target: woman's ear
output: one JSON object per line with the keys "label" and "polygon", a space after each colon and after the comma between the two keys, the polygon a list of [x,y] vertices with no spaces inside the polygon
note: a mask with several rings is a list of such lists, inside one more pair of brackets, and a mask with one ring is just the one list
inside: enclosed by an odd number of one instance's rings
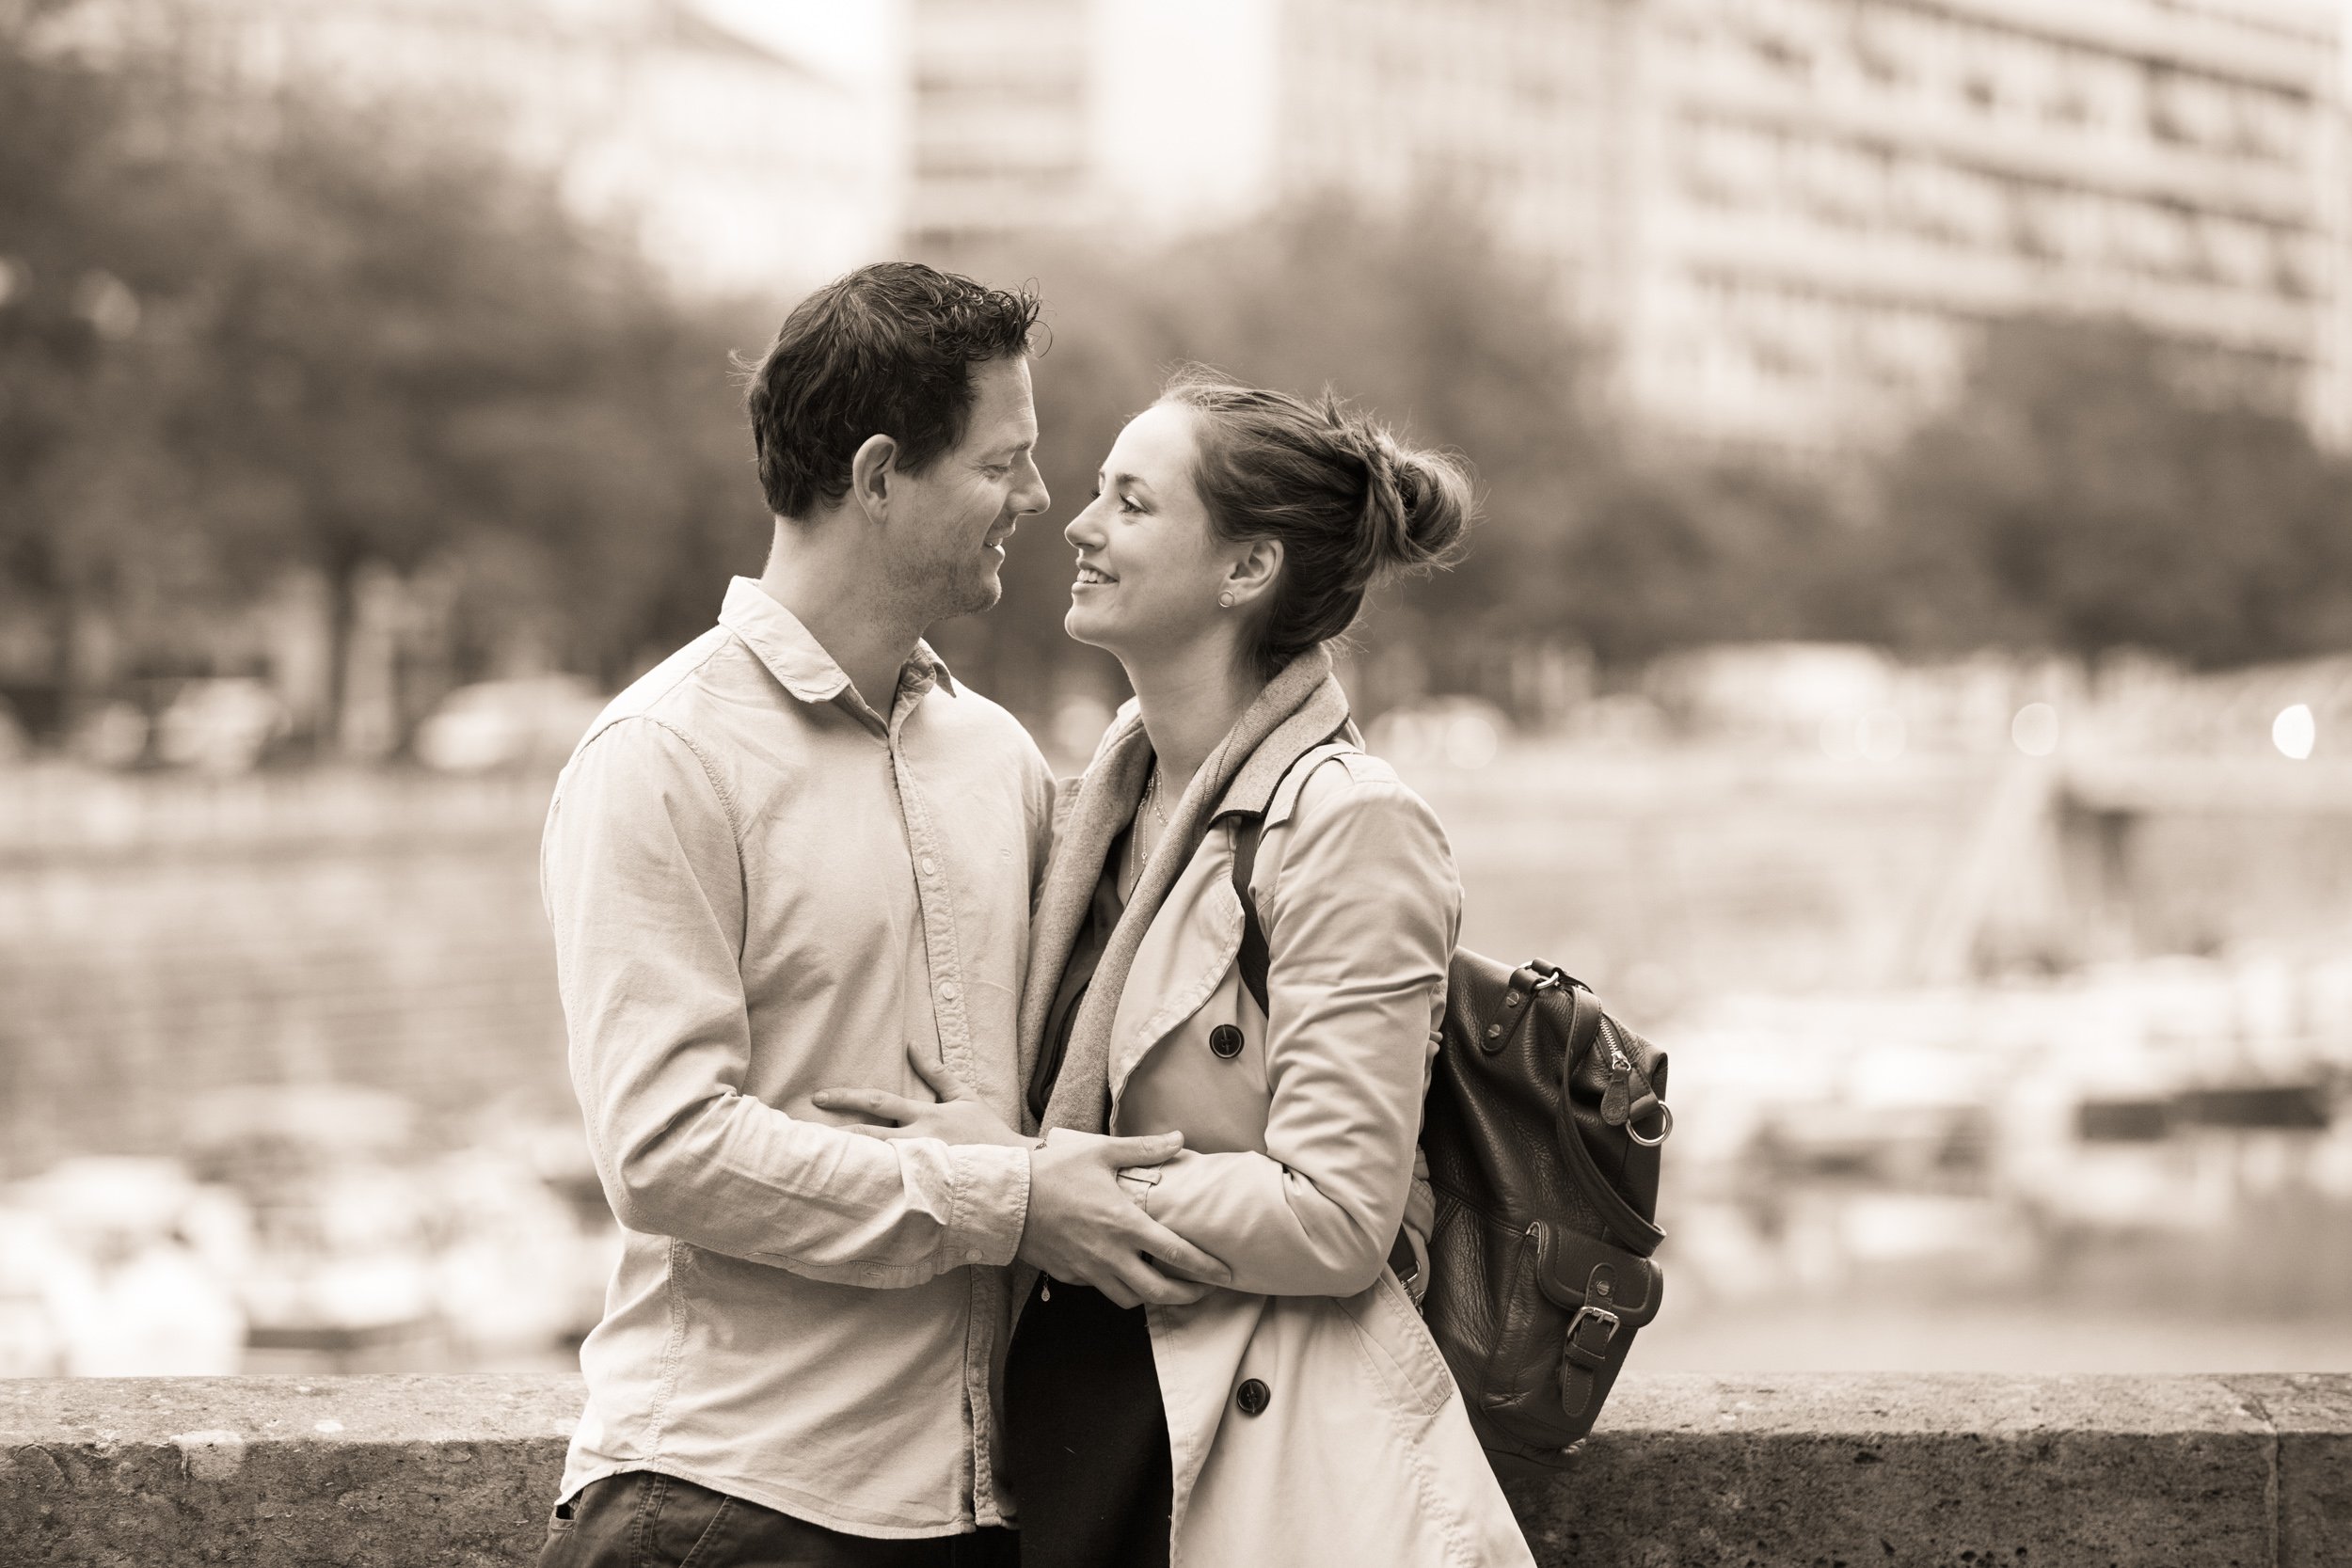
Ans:
{"label": "woman's ear", "polygon": [[1279,575],[1283,560],[1283,546],[1280,541],[1269,538],[1258,538],[1248,542],[1230,567],[1219,598],[1230,594],[1234,609],[1248,604],[1270,592]]}
{"label": "woman's ear", "polygon": [[896,458],[896,440],[887,435],[878,434],[866,437],[852,456],[849,499],[862,508],[870,520],[879,523],[886,520],[890,482]]}

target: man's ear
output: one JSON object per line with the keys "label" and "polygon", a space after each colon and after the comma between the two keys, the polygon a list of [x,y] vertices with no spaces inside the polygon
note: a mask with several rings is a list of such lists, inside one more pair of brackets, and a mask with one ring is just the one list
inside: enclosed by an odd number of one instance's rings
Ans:
{"label": "man's ear", "polygon": [[849,500],[862,509],[870,520],[879,523],[886,519],[897,450],[895,438],[879,433],[866,438],[852,456]]}
{"label": "man's ear", "polygon": [[1270,592],[1279,575],[1284,558],[1284,546],[1280,541],[1269,538],[1249,540],[1230,567],[1222,593],[1231,594],[1234,608],[1246,605]]}

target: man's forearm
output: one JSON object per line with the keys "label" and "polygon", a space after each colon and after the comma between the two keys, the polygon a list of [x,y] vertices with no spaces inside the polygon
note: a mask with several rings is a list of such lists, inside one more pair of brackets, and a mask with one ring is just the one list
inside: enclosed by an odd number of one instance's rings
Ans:
{"label": "man's forearm", "polygon": [[1010,1262],[1019,1244],[1027,1209],[1029,1168],[1026,1148],[986,1145],[949,1146],[930,1139],[873,1140],[825,1124],[796,1119],[747,1096],[723,1094],[639,1133],[612,1128],[600,1142],[599,1171],[617,1216],[626,1227],[833,1283],[893,1289],[917,1284],[953,1267]]}

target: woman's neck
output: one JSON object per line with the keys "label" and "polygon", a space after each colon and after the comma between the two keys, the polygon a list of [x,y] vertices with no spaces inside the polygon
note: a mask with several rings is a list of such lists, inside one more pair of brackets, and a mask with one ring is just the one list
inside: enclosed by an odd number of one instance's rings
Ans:
{"label": "woman's neck", "polygon": [[1217,644],[1186,650],[1175,656],[1131,662],[1122,660],[1138,702],[1141,719],[1158,760],[1171,806],[1207,757],[1263,689],[1263,680],[1221,640]]}

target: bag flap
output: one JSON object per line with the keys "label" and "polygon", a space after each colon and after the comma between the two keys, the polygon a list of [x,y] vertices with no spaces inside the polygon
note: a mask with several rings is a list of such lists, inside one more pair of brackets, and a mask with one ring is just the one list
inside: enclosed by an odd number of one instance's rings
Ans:
{"label": "bag flap", "polygon": [[1545,1296],[1563,1310],[1572,1312],[1587,1306],[1613,1313],[1626,1327],[1639,1327],[1649,1323],[1657,1314],[1661,1295],[1662,1273],[1655,1262],[1595,1238],[1536,1221],[1536,1278]]}

